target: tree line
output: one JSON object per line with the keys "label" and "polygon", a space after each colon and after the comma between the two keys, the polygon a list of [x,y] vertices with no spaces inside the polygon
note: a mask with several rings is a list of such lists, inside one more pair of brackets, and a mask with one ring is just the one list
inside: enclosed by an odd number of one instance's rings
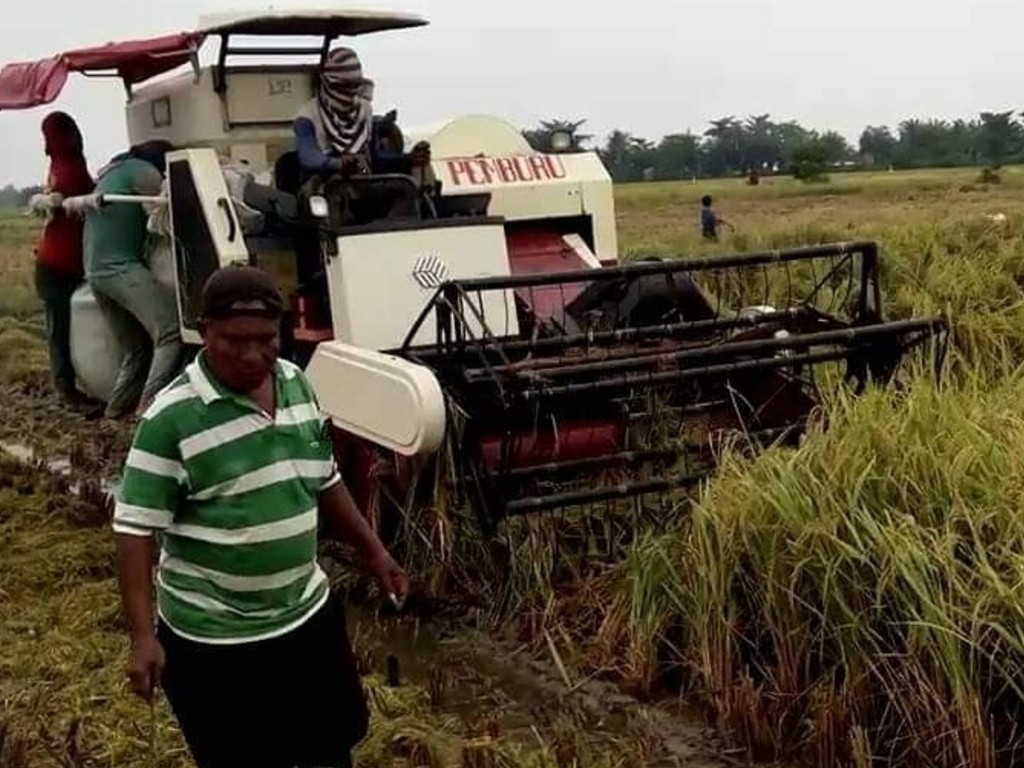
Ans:
{"label": "tree line", "polygon": [[40,186],[33,187],[19,188],[8,184],[0,189],[0,209],[21,209],[27,207],[31,196],[42,190]]}
{"label": "tree line", "polygon": [[[668,134],[656,142],[616,129],[596,149],[615,181],[672,180],[772,173],[792,174],[805,179],[823,178],[829,170],[859,168],[887,168],[900,169],[986,165],[991,167],[1024,162],[1024,112],[982,112],[974,120],[905,119],[894,130],[887,126],[867,126],[855,147],[838,132],[811,130],[794,121],[775,121],[770,114],[753,115],[742,120],[732,115],[712,121],[701,135],[691,132]],[[566,131],[573,137],[573,149],[589,149],[594,137],[580,132],[586,121],[549,120],[522,133],[536,150],[551,150],[551,136]]]}
{"label": "tree line", "polygon": [[[974,120],[905,119],[894,130],[886,126],[867,126],[855,148],[839,132],[811,130],[794,121],[777,122],[767,113],[741,119],[731,115],[712,121],[701,135],[690,132],[668,134],[655,142],[616,128],[596,150],[615,181],[673,180],[744,175],[791,174],[807,180],[822,179],[831,171],[856,168],[886,168],[901,169],[987,165],[994,169],[1007,164],[1024,163],[1024,111],[982,112]],[[572,150],[589,150],[595,137],[581,132],[586,120],[549,120],[522,133],[538,151],[552,151],[552,137],[561,131],[570,134]],[[10,184],[0,189],[0,208],[23,208],[39,187],[17,188]]]}

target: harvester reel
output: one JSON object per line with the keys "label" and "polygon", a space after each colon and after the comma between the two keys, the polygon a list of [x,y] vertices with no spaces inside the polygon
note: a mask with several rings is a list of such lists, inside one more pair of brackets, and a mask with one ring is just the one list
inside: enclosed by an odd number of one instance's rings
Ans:
{"label": "harvester reel", "polygon": [[[847,384],[854,383],[854,393],[861,396],[870,384],[886,386],[892,382],[904,356],[905,350],[897,337],[883,337],[870,344],[857,344],[851,351],[844,380]],[[854,325],[863,327],[881,322],[881,318],[877,312],[869,311],[856,318]]]}
{"label": "harvester reel", "polygon": [[[586,289],[566,308],[566,312],[578,318],[599,318],[599,323],[580,323],[590,330],[612,330],[618,328],[655,328],[659,326],[686,321],[706,320],[714,317],[714,311],[689,276],[684,273],[665,273],[624,278],[610,283],[598,282]],[[660,257],[647,257],[638,263],[665,263]]]}

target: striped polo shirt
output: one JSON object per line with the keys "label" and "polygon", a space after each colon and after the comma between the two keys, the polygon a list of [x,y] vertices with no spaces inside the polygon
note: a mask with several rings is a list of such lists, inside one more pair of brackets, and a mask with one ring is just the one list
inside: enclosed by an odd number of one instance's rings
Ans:
{"label": "striped polo shirt", "polygon": [[214,379],[202,351],[177,380],[160,393],[140,420],[117,491],[113,524],[115,533],[140,536],[159,535],[161,552],[156,584],[158,614],[176,633],[196,641],[220,644],[254,641],[282,635],[301,624],[325,603],[329,590],[326,575],[317,562],[318,494],[340,481],[325,421],[312,388],[299,368],[283,359],[277,362],[275,380],[276,412],[270,416],[247,398],[231,392]]}

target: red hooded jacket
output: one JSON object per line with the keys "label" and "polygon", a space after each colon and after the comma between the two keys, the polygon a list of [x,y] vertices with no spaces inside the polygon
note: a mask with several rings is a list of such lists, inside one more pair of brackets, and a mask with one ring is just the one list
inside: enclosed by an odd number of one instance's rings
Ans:
{"label": "red hooded jacket", "polygon": [[[48,182],[48,191],[61,193],[64,197],[78,196],[91,193],[94,188],[94,181],[89,173],[83,152],[83,142],[77,126],[71,117],[60,111],[47,115],[42,124],[46,153],[50,158]],[[36,250],[37,260],[44,267],[71,277],[81,277],[83,273],[83,220],[77,217],[67,215],[58,209],[46,225]]]}

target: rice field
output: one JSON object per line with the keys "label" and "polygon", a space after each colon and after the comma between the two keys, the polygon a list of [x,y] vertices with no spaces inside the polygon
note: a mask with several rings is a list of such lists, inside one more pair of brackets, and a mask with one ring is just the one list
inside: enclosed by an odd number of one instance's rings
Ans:
{"label": "rice field", "polygon": [[[813,433],[798,450],[772,450],[752,460],[731,457],[671,532],[646,535],[616,572],[578,587],[588,603],[602,605],[585,620],[552,618],[576,622],[582,657],[603,665],[625,658],[624,674],[652,687],[672,668],[677,686],[752,758],[799,760],[821,765],[1006,766],[1020,760],[1024,676],[1021,661],[1020,430],[1024,255],[1020,172],[1014,169],[997,188],[978,185],[969,171],[846,177],[816,192],[785,180],[769,189],[724,184],[713,189],[720,213],[736,225],[719,250],[759,249],[842,239],[875,239],[881,244],[887,314],[891,317],[947,312],[954,328],[949,376],[939,391],[922,372],[900,393],[875,392],[855,402],[839,396],[828,407],[829,432]],[[700,251],[693,228],[668,228],[672,210],[690,221],[704,187],[647,187],[621,190],[619,215],[627,247],[640,252]]]}
{"label": "rice field", "polygon": [[[952,353],[941,389],[922,371],[908,371],[904,388],[851,399],[838,392],[827,406],[828,432],[812,432],[798,449],[774,449],[752,459],[726,454],[721,471],[693,499],[679,499],[674,514],[624,533],[625,559],[566,569],[551,546],[552,523],[529,520],[509,531],[500,567],[483,556],[484,543],[468,538],[441,551],[433,545],[415,551],[414,573],[439,604],[459,594],[453,611],[553,658],[568,677],[599,676],[661,706],[678,697],[725,741],[720,754],[757,761],[817,765],[994,768],[1018,764],[1024,744],[1017,725],[1024,713],[1024,533],[1019,514],[1024,496],[1024,378],[1018,368],[1024,356],[1024,169],[1010,168],[999,185],[982,185],[974,170],[840,175],[824,186],[768,178],[755,188],[738,181],[623,186],[617,190],[620,249],[631,256],[732,252],[845,240],[877,239],[881,247],[885,309],[889,318],[947,313],[952,323]],[[188,765],[167,712],[156,713],[162,739],[158,762],[150,759],[149,712],[130,700],[121,683],[124,648],[101,495],[88,488],[74,496],[50,474],[3,462],[0,479],[0,768],[27,765]],[[48,400],[38,314],[31,283],[31,221],[0,217],[0,437],[64,456],[82,477],[117,462],[128,436],[69,418]],[[431,707],[430,679],[395,692],[370,672],[375,725],[359,765],[593,765],[647,765],[656,750],[589,750],[566,734],[597,727],[580,722],[550,726],[533,744]],[[697,226],[699,198],[714,194],[717,212],[732,224],[718,245],[703,244]]]}

